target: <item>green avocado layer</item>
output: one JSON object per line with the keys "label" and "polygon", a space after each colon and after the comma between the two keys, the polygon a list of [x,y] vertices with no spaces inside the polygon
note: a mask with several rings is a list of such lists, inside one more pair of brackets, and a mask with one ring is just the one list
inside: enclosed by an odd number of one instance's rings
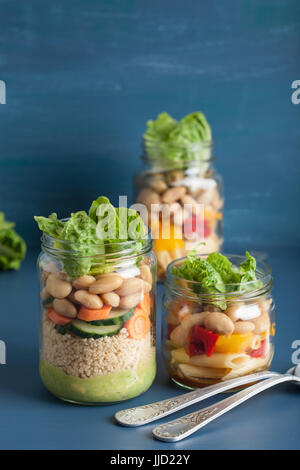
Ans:
{"label": "green avocado layer", "polygon": [[102,375],[92,378],[83,379],[65,374],[62,370],[41,359],[40,362],[40,376],[45,387],[53,394],[59,398],[64,400],[81,404],[90,404],[113,403],[130,399],[139,395],[144,392],[151,386],[156,374],[156,366],[155,353],[148,363],[139,363],[137,370],[128,370]]}

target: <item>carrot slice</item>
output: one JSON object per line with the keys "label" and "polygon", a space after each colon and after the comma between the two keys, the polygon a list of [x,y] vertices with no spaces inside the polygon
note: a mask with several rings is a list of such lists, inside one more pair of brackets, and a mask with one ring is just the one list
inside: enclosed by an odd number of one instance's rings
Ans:
{"label": "carrot slice", "polygon": [[142,309],[138,308],[136,308],[133,316],[131,316],[124,326],[127,328],[130,337],[134,339],[139,339],[137,340],[144,338],[149,331],[151,326],[151,323],[148,316]]}
{"label": "carrot slice", "polygon": [[107,318],[112,307],[108,305],[106,305],[99,309],[89,309],[83,306],[81,307],[77,317],[78,318],[85,321],[92,321],[101,320]]}
{"label": "carrot slice", "polygon": [[137,307],[141,309],[149,316],[151,311],[151,301],[150,294],[148,293],[146,294],[145,294],[142,300],[143,301],[140,301]]}
{"label": "carrot slice", "polygon": [[53,309],[51,309],[47,311],[48,318],[58,325],[64,326],[68,324],[73,320],[60,314]]}

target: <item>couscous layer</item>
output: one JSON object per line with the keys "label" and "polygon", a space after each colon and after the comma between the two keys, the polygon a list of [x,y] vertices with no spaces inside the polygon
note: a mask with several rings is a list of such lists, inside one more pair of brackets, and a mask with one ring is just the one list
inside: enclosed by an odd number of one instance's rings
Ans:
{"label": "couscous layer", "polygon": [[70,401],[87,403],[116,402],[131,398],[147,390],[152,383],[156,372],[155,349],[152,343],[152,337],[150,333],[142,340],[134,340],[128,336],[128,331],[124,327],[117,335],[98,339],[76,337],[70,333],[62,335],[57,332],[52,322],[45,316],[43,322],[43,354],[40,364],[40,373],[42,381],[49,391],[60,398]]}

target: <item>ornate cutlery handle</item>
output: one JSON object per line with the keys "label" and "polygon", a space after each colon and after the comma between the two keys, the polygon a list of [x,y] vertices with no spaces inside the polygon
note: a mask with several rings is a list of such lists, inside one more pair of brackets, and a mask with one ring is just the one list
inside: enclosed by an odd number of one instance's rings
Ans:
{"label": "ornate cutlery handle", "polygon": [[115,414],[115,418],[119,424],[127,426],[140,426],[162,418],[168,415],[193,404],[222,392],[233,388],[242,385],[259,380],[278,375],[276,372],[264,371],[233,379],[187,393],[175,397],[150,404],[133,408],[122,410]]}
{"label": "ornate cutlery handle", "polygon": [[201,410],[197,412],[191,413],[183,417],[158,426],[153,431],[153,436],[158,439],[164,441],[172,442],[181,440],[187,437],[206,425],[210,422],[252,397],[265,390],[273,386],[286,381],[300,381],[300,379],[292,375],[277,374],[277,376],[251,386],[215,404]]}

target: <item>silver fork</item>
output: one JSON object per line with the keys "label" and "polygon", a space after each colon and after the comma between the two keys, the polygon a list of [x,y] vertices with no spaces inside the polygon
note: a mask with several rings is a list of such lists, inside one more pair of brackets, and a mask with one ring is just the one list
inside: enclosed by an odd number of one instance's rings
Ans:
{"label": "silver fork", "polygon": [[264,371],[229,380],[210,386],[190,392],[178,396],[142,406],[119,411],[114,415],[117,422],[125,426],[134,427],[146,424],[162,418],[186,407],[223,392],[239,386],[278,375],[278,373],[270,371]]}
{"label": "silver fork", "polygon": [[261,392],[275,385],[288,381],[292,381],[298,383],[300,386],[300,366],[288,370],[286,374],[280,374],[251,386],[227,398],[199,411],[187,415],[175,420],[166,423],[156,427],[153,431],[153,436],[157,439],[164,441],[172,442],[181,440],[189,436],[228,411]]}

